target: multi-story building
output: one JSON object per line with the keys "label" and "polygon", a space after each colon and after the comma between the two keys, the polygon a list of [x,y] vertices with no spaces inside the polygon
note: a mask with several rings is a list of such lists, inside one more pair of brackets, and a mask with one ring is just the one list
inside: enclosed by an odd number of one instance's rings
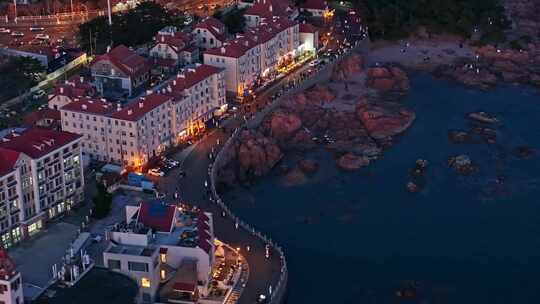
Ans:
{"label": "multi-story building", "polygon": [[317,28],[310,24],[305,22],[305,21],[299,25],[300,39],[300,52],[304,52],[308,51],[315,52],[319,49],[319,33]]}
{"label": "multi-story building", "polygon": [[307,0],[303,2],[299,5],[300,12],[301,11],[310,13],[312,16],[317,17],[322,17],[327,16],[330,12],[330,10],[328,4],[325,0]]}
{"label": "multi-story building", "polygon": [[84,153],[93,160],[111,162],[138,167],[147,162],[150,158],[159,154],[171,143],[172,133],[171,124],[171,105],[172,97],[160,94],[150,94],[134,101],[127,106],[123,108],[111,104],[103,100],[89,99],[78,99],[65,106],[61,110],[62,130],[83,135],[83,141],[82,145]]}
{"label": "multi-story building", "polygon": [[228,93],[237,96],[241,96],[249,89],[261,78],[276,72],[280,64],[288,59],[293,58],[297,53],[299,45],[299,27],[297,23],[286,18],[279,17],[275,17],[262,23],[257,27],[249,29],[244,35],[237,35],[235,39],[226,43],[221,47],[208,50],[204,53],[204,64],[225,68],[226,88]]}
{"label": "multi-story building", "polygon": [[94,96],[96,92],[90,81],[83,76],[74,76],[64,83],[60,83],[55,86],[53,92],[48,97],[48,107],[54,110],[58,110],[65,105],[73,101],[74,98],[77,98],[89,96]]}
{"label": "multi-story building", "polygon": [[138,302],[150,303],[154,301],[162,303],[175,303],[196,302],[199,294],[207,295],[211,274],[215,259],[215,252],[213,224],[212,214],[199,211],[183,209],[174,205],[166,205],[163,201],[142,202],[139,206],[126,206],[126,221],[118,224],[108,234],[108,239],[112,241],[103,254],[104,263],[109,269],[123,273],[131,277],[139,283],[139,293]]}
{"label": "multi-story building", "polygon": [[176,138],[180,139],[195,134],[201,129],[203,129],[206,122],[215,116],[219,116],[227,109],[225,85],[225,73],[223,69],[207,65],[196,64],[179,72],[176,78],[170,81],[166,87],[166,93],[174,97],[172,116],[172,130]]}
{"label": "multi-story building", "polygon": [[226,38],[226,30],[225,26],[222,22],[215,18],[211,17],[206,17],[196,24],[193,28],[192,33],[194,36],[195,45],[201,48],[206,49],[212,48],[219,47],[225,42]]}
{"label": "multi-story building", "polygon": [[75,134],[36,128],[26,130],[20,133],[13,133],[1,139],[0,144],[0,227],[1,243],[3,247],[7,248],[40,231],[47,220],[57,217],[83,200],[83,189],[84,183],[81,148],[81,137]]}
{"label": "multi-story building", "polygon": [[270,20],[274,17],[279,17],[288,18],[292,20],[298,16],[298,12],[296,8],[287,0],[257,0],[245,11],[244,16],[247,27],[256,27],[260,25],[264,22]]}
{"label": "multi-story building", "polygon": [[171,80],[158,92],[141,97],[122,108],[118,105],[115,106],[103,99],[77,98],[60,109],[62,130],[82,135],[83,139],[82,146],[84,154],[93,160],[117,163],[133,167],[140,167],[153,157],[159,155],[169,146],[181,139],[197,132],[210,119],[226,110],[225,85],[224,70],[206,65],[196,64],[180,70],[175,78]]}
{"label": "multi-story building", "polygon": [[95,86],[98,92],[104,95],[118,98],[130,96],[138,89],[140,90],[149,79],[150,71],[150,66],[146,59],[140,56],[125,46],[120,45],[108,52],[95,58],[91,65],[91,71]]}
{"label": "multi-story building", "polygon": [[0,249],[0,290],[3,290],[0,294],[0,303],[9,304],[24,304],[24,299],[22,282],[21,273],[16,270],[15,264],[11,258],[8,255],[5,249]]}
{"label": "multi-story building", "polygon": [[178,31],[177,27],[168,26],[158,32],[154,39],[156,44],[150,49],[150,56],[155,66],[161,67],[164,72],[173,72],[180,66],[196,62],[199,58],[199,53],[198,49],[193,42],[193,38],[191,34]]}

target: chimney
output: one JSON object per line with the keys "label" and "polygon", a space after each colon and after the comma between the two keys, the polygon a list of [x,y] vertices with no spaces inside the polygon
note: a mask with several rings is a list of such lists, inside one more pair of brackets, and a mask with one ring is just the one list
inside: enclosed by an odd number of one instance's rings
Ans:
{"label": "chimney", "polygon": [[64,88],[62,87],[60,87],[60,94],[63,94],[64,92]]}
{"label": "chimney", "polygon": [[87,110],[87,105],[86,104],[82,104],[82,110]]}
{"label": "chimney", "polygon": [[[177,84],[176,80],[173,80],[173,86],[176,86]],[[179,75],[178,74],[178,76],[179,76]]]}
{"label": "chimney", "polygon": [[111,49],[111,46],[107,46],[106,53],[109,53]]}
{"label": "chimney", "polygon": [[90,100],[89,98],[88,103],[93,104],[93,100],[91,98]]}
{"label": "chimney", "polygon": [[85,82],[84,81],[84,76],[80,76],[80,78],[79,78],[81,83]]}
{"label": "chimney", "polygon": [[103,102],[104,102],[108,101],[104,98],[99,99]]}
{"label": "chimney", "polygon": [[148,95],[152,94],[153,92],[151,89],[149,90],[147,90],[146,93]]}
{"label": "chimney", "polygon": [[121,109],[121,104],[119,103],[117,103],[117,111],[121,111],[122,107]]}
{"label": "chimney", "polygon": [[226,50],[224,47],[221,47],[221,53],[224,54],[225,54]]}
{"label": "chimney", "polygon": [[272,12],[272,5],[269,6],[269,11]]}
{"label": "chimney", "polygon": [[141,101],[138,103],[139,107],[139,108],[143,108],[144,106],[144,105],[143,101]]}
{"label": "chimney", "polygon": [[178,77],[181,78],[185,79],[185,74],[179,74]]}
{"label": "chimney", "polygon": [[168,85],[167,90],[170,94],[172,91],[172,90],[171,86],[169,86]]}
{"label": "chimney", "polygon": [[161,42],[164,43],[164,39],[165,41],[163,34],[161,37]]}
{"label": "chimney", "polygon": [[133,113],[133,112],[130,108],[127,113],[128,115],[132,115]]}

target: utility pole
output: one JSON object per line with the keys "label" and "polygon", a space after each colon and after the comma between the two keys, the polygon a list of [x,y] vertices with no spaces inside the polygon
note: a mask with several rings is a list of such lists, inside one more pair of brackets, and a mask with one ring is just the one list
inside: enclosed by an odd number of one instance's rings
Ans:
{"label": "utility pole", "polygon": [[111,8],[110,0],[107,0],[108,15],[108,19],[109,25],[110,27],[112,24]]}
{"label": "utility pole", "polygon": [[14,11],[15,15],[14,20],[16,24],[17,22],[17,0],[14,0]]}

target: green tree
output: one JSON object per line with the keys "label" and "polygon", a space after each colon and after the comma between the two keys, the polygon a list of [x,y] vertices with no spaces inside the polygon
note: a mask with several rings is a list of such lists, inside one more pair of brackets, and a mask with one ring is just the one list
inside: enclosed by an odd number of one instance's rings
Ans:
{"label": "green tree", "polygon": [[124,13],[115,13],[112,17],[112,26],[108,26],[108,17],[104,16],[98,17],[79,26],[78,39],[82,49],[94,53],[104,53],[108,46],[116,46],[122,44],[128,46],[136,46],[150,42],[157,31],[168,25],[172,25],[179,26],[179,18],[171,16],[168,13],[161,5],[148,1],[144,1],[135,8]]}
{"label": "green tree", "polygon": [[21,57],[8,57],[4,63],[0,65],[0,100],[6,100],[22,94],[35,85],[43,78],[46,68],[36,59],[29,57]]}
{"label": "green tree", "polygon": [[230,33],[234,34],[238,33],[243,32],[245,25],[245,20],[244,15],[245,9],[235,9],[221,16],[221,20],[225,25]]}
{"label": "green tree", "polygon": [[108,193],[104,185],[98,182],[97,190],[97,194],[94,196],[93,201],[94,206],[92,214],[93,217],[99,219],[106,217],[109,213],[112,207],[112,195]]}

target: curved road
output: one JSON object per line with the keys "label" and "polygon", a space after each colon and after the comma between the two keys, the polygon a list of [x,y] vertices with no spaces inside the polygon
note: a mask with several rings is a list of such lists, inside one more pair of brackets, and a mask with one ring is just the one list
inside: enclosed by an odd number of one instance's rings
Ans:
{"label": "curved road", "polygon": [[[215,237],[235,248],[241,248],[241,254],[246,257],[250,268],[250,272],[247,284],[238,302],[242,304],[247,303],[254,303],[260,294],[268,295],[270,285],[274,288],[279,278],[281,266],[279,254],[273,249],[269,259],[265,258],[265,245],[261,240],[242,228],[235,229],[235,223],[229,217],[223,217],[221,208],[208,200],[207,190],[204,185],[205,181],[209,182],[208,167],[211,162],[208,156],[214,146],[215,149],[218,138],[221,144],[225,142],[229,135],[220,130],[212,132],[199,142],[184,161],[183,169],[186,173],[186,177],[178,179],[178,168],[159,181],[159,190],[167,194],[166,200],[173,203],[175,190],[179,192],[182,200],[189,204],[195,205],[213,214]],[[247,251],[247,246],[251,248]]]}

